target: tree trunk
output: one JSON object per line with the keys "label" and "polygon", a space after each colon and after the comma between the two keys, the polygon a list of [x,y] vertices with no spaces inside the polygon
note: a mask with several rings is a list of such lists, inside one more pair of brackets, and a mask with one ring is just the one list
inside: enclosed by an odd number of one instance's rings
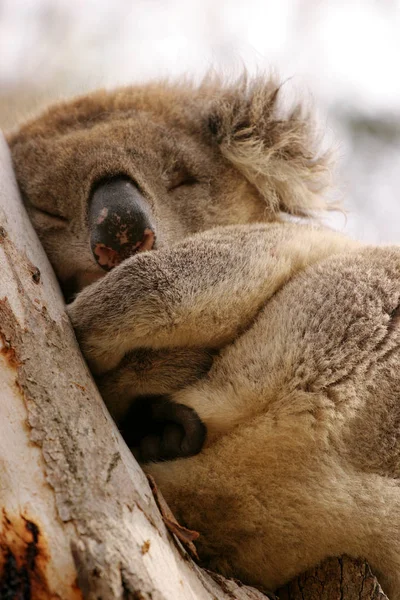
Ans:
{"label": "tree trunk", "polygon": [[[94,599],[155,600],[261,600],[267,598],[261,592],[201,569],[190,559],[178,540],[167,531],[145,476],[129,451],[105,408],[81,355],[64,309],[63,300],[53,273],[19,198],[7,146],[0,136],[0,510],[0,600]],[[338,572],[329,566],[319,568],[317,579],[324,590],[329,588],[323,583],[325,576],[334,590],[347,590],[337,599],[384,598],[376,593],[378,583],[369,575],[359,579],[360,568],[366,574],[367,566],[345,559],[354,572],[345,580],[342,560]],[[282,596],[297,600],[299,588],[302,598],[329,598],[318,592],[315,579],[305,576],[284,591]],[[360,594],[368,589],[368,595]]]}
{"label": "tree trunk", "polygon": [[356,560],[344,556],[340,558],[328,558],[322,565],[311,570],[299,577],[279,591],[279,600],[388,600],[368,565],[364,561]]}

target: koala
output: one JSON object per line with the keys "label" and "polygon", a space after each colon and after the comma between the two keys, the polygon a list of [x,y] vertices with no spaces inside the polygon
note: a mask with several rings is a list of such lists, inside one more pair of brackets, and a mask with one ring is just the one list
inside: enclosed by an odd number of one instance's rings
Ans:
{"label": "koala", "polygon": [[69,300],[68,311],[84,354],[110,411],[146,472],[152,474],[176,516],[185,525],[200,532],[198,548],[202,562],[224,574],[272,591],[327,557],[345,554],[368,559],[392,600],[400,599],[400,249],[396,247],[368,247],[311,222],[291,222],[284,215],[306,216],[327,208],[322,194],[329,180],[328,156],[318,152],[318,139],[311,118],[301,105],[283,110],[279,83],[270,78],[242,79],[232,85],[210,78],[199,84],[161,82],[109,91],[100,91],[57,105],[8,136],[20,189],[33,223]]}

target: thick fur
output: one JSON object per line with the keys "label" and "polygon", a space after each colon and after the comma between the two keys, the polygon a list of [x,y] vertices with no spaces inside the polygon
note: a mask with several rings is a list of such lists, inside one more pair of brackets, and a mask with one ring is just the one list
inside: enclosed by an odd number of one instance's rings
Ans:
{"label": "thick fur", "polygon": [[[279,112],[279,86],[271,81],[241,82],[232,87],[209,81],[200,86],[159,84],[94,94],[53,108],[9,137],[19,182],[34,223],[63,285],[81,291],[68,309],[83,350],[114,416],[122,420],[135,396],[162,393],[194,409],[208,429],[205,446],[197,456],[147,466],[179,519],[201,533],[199,548],[202,558],[215,569],[272,590],[329,555],[350,554],[368,559],[393,599],[400,599],[400,407],[400,248],[368,248],[325,229],[282,221],[279,213],[304,214],[324,206],[320,194],[327,177],[326,157],[316,154],[311,123],[299,108],[285,116]],[[92,188],[99,179],[116,174],[127,175],[141,187],[156,217],[157,249],[132,256],[104,277],[90,253],[87,208]]]}

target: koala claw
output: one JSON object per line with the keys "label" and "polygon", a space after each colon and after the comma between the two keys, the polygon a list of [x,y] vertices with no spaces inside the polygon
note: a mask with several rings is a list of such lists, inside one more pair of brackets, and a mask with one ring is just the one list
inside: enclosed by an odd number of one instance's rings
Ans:
{"label": "koala claw", "polygon": [[200,452],[203,446],[206,436],[206,428],[194,410],[184,405],[173,403],[166,397],[155,396],[153,397],[143,397],[137,400],[131,408],[127,416],[120,425],[121,431],[127,443],[142,463],[176,459],[192,456]]}

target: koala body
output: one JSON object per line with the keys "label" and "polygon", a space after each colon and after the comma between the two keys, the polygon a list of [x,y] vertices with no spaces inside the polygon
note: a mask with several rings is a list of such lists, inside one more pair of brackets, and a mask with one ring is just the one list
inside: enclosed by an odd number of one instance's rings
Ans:
{"label": "koala body", "polygon": [[[319,193],[325,182],[325,158],[315,154],[311,124],[299,107],[285,115],[279,111],[279,87],[270,80],[226,86],[210,81],[200,86],[157,84],[92,95],[56,106],[9,137],[19,184],[32,219],[67,294],[79,292],[68,309],[82,348],[110,410],[120,424],[126,423],[133,403],[140,397],[165,415],[176,409],[176,422],[142,437],[138,455],[147,458],[146,470],[153,475],[178,519],[200,532],[199,549],[202,560],[223,573],[272,590],[328,556],[346,554],[367,558],[393,598],[400,598],[400,440],[399,436],[400,348],[400,248],[369,248],[326,229],[281,220],[280,212],[302,215],[323,206]],[[130,235],[130,211],[111,214],[117,188],[126,201],[121,211],[134,204],[134,218],[142,223],[143,234]],[[102,234],[111,236],[98,250]],[[152,401],[168,395],[168,403]]]}

